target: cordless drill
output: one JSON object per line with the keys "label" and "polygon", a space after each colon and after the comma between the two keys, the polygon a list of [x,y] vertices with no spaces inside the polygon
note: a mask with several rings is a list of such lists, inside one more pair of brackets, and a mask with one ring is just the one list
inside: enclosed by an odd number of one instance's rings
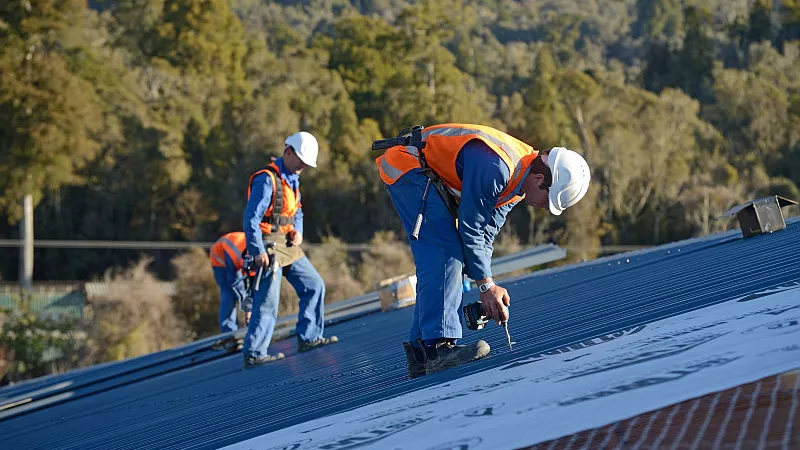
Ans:
{"label": "cordless drill", "polygon": [[[489,321],[489,317],[487,315],[481,302],[479,301],[466,305],[462,308],[467,326],[470,330],[479,330],[484,328]],[[508,322],[503,320],[502,324],[506,334],[509,349],[512,349],[512,343],[508,329]]]}
{"label": "cordless drill", "polygon": [[463,306],[463,312],[466,322],[468,328],[472,330],[479,330],[484,328],[489,321],[489,319],[485,311],[481,302],[479,301]]}

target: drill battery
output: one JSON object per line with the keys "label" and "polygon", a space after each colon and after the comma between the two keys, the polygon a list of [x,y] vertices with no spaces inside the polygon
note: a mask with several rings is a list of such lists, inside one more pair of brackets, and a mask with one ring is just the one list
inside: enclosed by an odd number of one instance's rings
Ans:
{"label": "drill battery", "polygon": [[484,328],[489,321],[489,319],[485,311],[481,302],[477,301],[463,307],[463,312],[467,326],[470,330],[479,330]]}

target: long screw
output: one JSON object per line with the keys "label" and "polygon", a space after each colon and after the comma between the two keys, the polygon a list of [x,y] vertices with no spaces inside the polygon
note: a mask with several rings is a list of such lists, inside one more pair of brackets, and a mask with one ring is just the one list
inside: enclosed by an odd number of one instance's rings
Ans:
{"label": "long screw", "polygon": [[507,339],[507,342],[510,350],[513,351],[512,344],[512,340],[511,342],[510,335],[508,329],[508,321],[503,321],[502,324],[504,328]]}

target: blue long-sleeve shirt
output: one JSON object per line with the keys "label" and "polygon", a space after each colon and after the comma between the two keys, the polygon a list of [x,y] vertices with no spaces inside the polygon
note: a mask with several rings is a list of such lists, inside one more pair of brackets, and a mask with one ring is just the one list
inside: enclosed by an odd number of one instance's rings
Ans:
{"label": "blue long-sleeve shirt", "polygon": [[475,280],[491,277],[491,260],[494,239],[505,222],[507,215],[515,204],[510,204],[499,208],[495,208],[501,194],[508,185],[510,178],[510,172],[504,161],[485,143],[476,139],[466,144],[459,153],[456,160],[456,171],[462,181],[462,193],[458,213],[459,224],[458,229],[463,245],[467,276]]}
{"label": "blue long-sleeve shirt", "polygon": [[[246,205],[243,217],[243,228],[246,238],[248,253],[252,255],[258,255],[266,252],[263,241],[260,226],[262,218],[272,202],[272,177],[264,172],[253,178],[250,188],[250,196]],[[299,183],[299,175],[288,172],[284,166],[282,158],[278,158],[274,163],[279,167],[282,179],[286,181],[291,187],[300,202]],[[294,226],[298,233],[303,234],[303,213],[301,207],[297,212],[294,219]]]}

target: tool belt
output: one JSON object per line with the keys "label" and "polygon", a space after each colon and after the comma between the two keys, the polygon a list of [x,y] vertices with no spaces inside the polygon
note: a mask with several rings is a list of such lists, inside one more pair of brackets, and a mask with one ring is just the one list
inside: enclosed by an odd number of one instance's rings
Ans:
{"label": "tool belt", "polygon": [[292,264],[305,256],[303,250],[298,246],[293,246],[289,247],[286,242],[286,235],[279,233],[272,233],[268,234],[263,234],[262,237],[264,242],[271,242],[276,245],[266,249],[271,258],[277,258],[278,263],[282,268]]}
{"label": "tool belt", "polygon": [[377,151],[384,150],[398,145],[414,147],[418,149],[419,155],[418,159],[420,164],[422,174],[429,178],[442,199],[446,207],[454,219],[458,220],[458,213],[459,199],[452,194],[441,178],[427,163],[423,150],[426,144],[421,135],[424,126],[419,125],[407,128],[401,131],[398,137],[374,141],[372,145],[372,150]]}

